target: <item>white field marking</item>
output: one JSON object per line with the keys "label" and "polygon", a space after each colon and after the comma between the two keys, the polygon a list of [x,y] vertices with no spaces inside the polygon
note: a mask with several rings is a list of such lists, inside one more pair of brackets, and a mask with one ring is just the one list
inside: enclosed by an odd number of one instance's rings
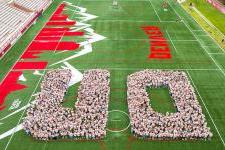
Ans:
{"label": "white field marking", "polygon": [[221,140],[224,147],[225,147],[225,143],[216,125],[207,107],[204,101],[197,88],[197,87],[194,82],[189,72],[187,70],[187,73],[192,83],[200,98],[209,116],[218,134]]}
{"label": "white field marking", "polygon": [[[225,77],[225,72],[223,70],[218,64],[216,61],[209,53],[199,40],[197,36],[195,34],[186,23],[186,20],[183,21],[184,24],[193,35],[198,42],[199,42],[201,47],[203,48],[205,52],[211,59],[217,67],[218,68],[219,68],[221,72]],[[169,4],[178,17],[182,18],[180,16],[175,9],[171,6],[170,1]]]}
{"label": "white field marking", "polygon": [[[8,147],[12,139],[12,138],[16,132],[20,131],[18,129],[17,131],[17,128],[12,128],[14,129],[11,135],[9,140],[8,141],[6,146],[4,150],[7,150]],[[36,86],[32,93],[30,97],[30,99],[29,99],[27,104],[29,104],[32,98],[32,96],[35,92],[37,90],[38,86],[40,83],[43,77],[44,76],[41,76],[37,84],[36,85]],[[19,119],[18,124],[17,122],[17,127],[18,127],[20,122],[21,122],[21,118],[22,119],[26,109],[24,109],[22,113],[20,118]],[[44,73],[42,74],[45,74],[45,70]],[[23,128],[19,129],[21,130]]]}
{"label": "white field marking", "polygon": [[[185,70],[192,71],[219,71],[221,70],[217,68],[213,69],[208,69],[204,68],[206,69],[202,68],[198,69],[182,68],[178,69],[174,68],[103,68],[101,69],[116,70],[123,70],[121,71],[125,70],[123,71],[131,70],[135,70],[133,71],[138,70],[146,70],[144,69],[153,70],[169,70],[180,71],[184,71],[182,70],[187,71]],[[87,70],[94,69],[92,68],[75,68],[82,71]],[[55,69],[43,69],[41,70],[50,71]],[[18,70],[14,70],[16,71],[20,71],[20,69],[16,69]]]}
{"label": "white field marking", "polygon": [[[74,27],[69,28],[73,30],[70,31],[77,31],[87,28],[92,26],[89,24],[84,23],[80,22],[76,22],[76,26]],[[78,38],[79,38],[79,37],[78,36]]]}
{"label": "white field marking", "polygon": [[29,107],[31,105],[29,104],[28,104],[24,106],[19,109],[17,109],[17,110],[2,118],[0,120],[1,121],[10,117],[14,115],[15,114],[16,114],[25,109]]}
{"label": "white field marking", "polygon": [[155,9],[155,8],[151,2],[151,0],[149,0],[150,4],[152,7],[158,18],[161,23],[161,20],[156,10]]}
{"label": "white field marking", "polygon": [[42,76],[43,74],[38,71],[40,70],[35,70],[33,74],[35,75]]}
{"label": "white field marking", "polygon": [[171,42],[176,52],[177,54],[178,52],[178,51],[173,42],[171,39],[171,37],[166,29],[167,36],[168,34],[169,39]]}
{"label": "white field marking", "polygon": [[205,34],[203,35],[197,35],[200,36],[207,36],[208,37],[210,35]]}
{"label": "white field marking", "polygon": [[[217,127],[214,122],[205,104],[202,98],[195,85],[188,71],[187,72],[194,86],[197,91],[198,95],[199,95],[202,102],[203,102],[205,109],[206,107],[207,112],[209,115],[213,123],[215,128],[216,128],[217,132],[219,135],[223,145],[225,148],[225,144],[217,128]],[[205,51],[210,57],[214,62],[219,69],[224,75],[225,76],[224,72],[223,72],[216,62],[204,47],[202,47]],[[198,40],[198,39],[191,29],[190,30],[189,25],[188,27],[185,21],[187,20],[183,21],[185,25],[190,31],[197,40]],[[175,9],[171,6],[170,1],[169,4],[172,8],[178,17],[179,16],[181,18],[180,16]],[[201,46],[202,46],[201,42],[199,42]]]}
{"label": "white field marking", "polygon": [[[22,55],[26,52],[27,48],[33,43],[31,41],[28,46],[25,48],[23,52],[15,62],[14,64],[9,70],[1,81],[0,84],[2,84],[2,83],[10,72],[11,72],[16,64],[20,59]],[[39,34],[41,30],[46,26],[47,22],[46,22],[39,31]],[[34,40],[38,35],[37,33],[36,35],[32,40],[33,42]],[[51,18],[56,11],[54,11],[52,15],[49,17]],[[57,8],[59,6],[58,4]]]}
{"label": "white field marking", "polygon": [[[67,62],[63,63],[67,66],[65,67],[66,66],[62,66],[63,69],[70,69],[72,72],[72,76],[71,80],[69,84],[69,86],[73,85],[81,81],[83,77],[83,74],[77,70],[77,69],[72,66]],[[32,102],[27,104],[27,105],[24,106],[8,115],[0,119],[0,121],[1,121],[10,117],[13,116],[13,115],[18,113],[25,109],[26,109],[33,103],[34,103],[34,101]],[[36,96],[38,94],[33,94],[32,97]],[[43,74],[42,75],[43,77]]]}
{"label": "white field marking", "polygon": [[[205,29],[200,26],[203,31],[210,37],[211,37],[211,38],[214,42],[214,44],[215,42],[218,47],[224,52],[225,52],[225,51],[217,42]],[[190,17],[196,22],[197,24],[197,21],[194,17]],[[187,13],[183,8],[182,6],[182,10],[186,13]],[[188,13],[188,15],[189,15],[189,14]]]}
{"label": "white field marking", "polygon": [[208,53],[211,55],[225,55],[225,53]]}
{"label": "white field marking", "polygon": [[[81,11],[79,12],[86,12],[87,10],[88,9],[78,6],[72,4],[72,3],[65,1],[62,2],[65,3],[69,5],[70,6],[75,7],[73,8],[77,8]],[[79,2],[78,3],[79,5]]]}
{"label": "white field marking", "polygon": [[203,45],[203,47],[216,47],[216,45]]}
{"label": "white field marking", "polygon": [[196,32],[200,31],[205,32],[201,29],[195,29],[191,31],[198,31]]}
{"label": "white field marking", "polygon": [[83,79],[83,74],[78,70],[71,65],[67,62],[64,62],[64,65],[66,66],[60,66],[64,69],[70,69],[72,74],[72,76],[68,85],[69,86],[71,86],[79,82]]}
{"label": "white field marking", "polygon": [[65,30],[62,35],[62,36],[59,41],[56,42],[58,42],[56,46],[53,54],[55,54],[57,49],[59,46],[59,45],[63,39],[64,36],[66,32]]}
{"label": "white field marking", "polygon": [[[79,31],[77,30],[83,29],[88,32],[91,32],[89,33],[93,36],[96,35],[95,36],[99,34],[95,34],[94,31],[94,30],[90,28],[86,28],[91,26],[90,24],[86,24],[82,22],[86,22],[86,21],[94,19],[98,17],[99,16],[92,15],[87,13],[81,12],[76,12],[79,14],[83,16],[84,17],[79,17],[82,18],[82,21],[78,23],[78,25],[82,27],[77,28],[76,25],[77,27],[77,23],[74,27],[73,26],[74,31]],[[55,54],[60,54],[65,52],[68,50],[63,50],[65,51],[61,51]],[[91,38],[87,35],[83,36],[86,38]],[[63,37],[66,31],[65,31],[61,39],[61,41]],[[72,18],[75,14],[75,11],[72,16]],[[101,38],[99,37],[94,37],[97,38]]]}
{"label": "white field marking", "polygon": [[121,122],[123,120],[117,119],[113,119],[110,121],[117,122]]}
{"label": "white field marking", "polygon": [[[23,129],[23,126],[20,130],[20,128],[16,128],[20,126],[19,124],[21,120],[22,119],[26,109],[27,108],[30,106],[31,97],[32,98],[38,86],[39,85],[42,78],[45,73],[46,70],[44,70],[43,74],[39,80],[33,92],[34,93],[32,93],[27,105],[23,107],[25,108],[21,109],[24,110],[18,122],[17,127],[13,128],[13,132],[9,132],[12,134],[10,134],[11,136],[5,148],[5,150],[7,149],[11,141],[14,134],[14,133],[18,132],[18,131]],[[48,23],[46,21],[46,23],[42,28]],[[54,13],[50,16],[52,17]],[[34,39],[35,39],[38,34],[37,34]],[[29,46],[31,44],[30,42]],[[19,60],[18,58],[17,62]],[[16,64],[15,62],[14,66]]]}
{"label": "white field marking", "polygon": [[[130,127],[131,123],[130,121],[129,122],[128,126],[121,130],[116,131],[108,129],[108,128],[105,130],[115,133],[117,133],[125,131]],[[130,120],[130,118],[130,117],[126,112],[119,110],[112,110],[108,112],[108,114],[113,112],[119,112],[126,115],[129,119]],[[115,120],[110,120],[113,121]],[[108,116],[109,116],[110,115],[108,115]],[[120,121],[121,121],[121,120],[120,119]]]}
{"label": "white field marking", "polygon": [[8,110],[13,110],[18,108],[19,106],[20,108],[21,101],[19,99],[15,99]]}
{"label": "white field marking", "polygon": [[[75,53],[75,54],[64,59],[50,65],[51,66],[58,65],[56,64],[62,63],[69,60],[79,57],[86,54],[91,53],[93,49],[92,48],[92,43],[94,43],[98,41],[104,40],[106,37],[100,35],[95,33],[92,30],[94,29],[88,28],[84,30],[90,33],[90,35],[86,35],[86,38],[88,38],[87,41],[86,41],[79,43],[81,48],[82,46],[83,48],[83,49]],[[64,52],[66,51],[63,51],[60,53]]]}
{"label": "white field marking", "polygon": [[9,136],[15,133],[16,132],[17,132],[23,129],[23,125],[21,124],[20,124],[15,127],[0,135],[0,140],[4,139],[4,138]]}
{"label": "white field marking", "polygon": [[28,80],[23,76],[25,75],[21,74],[19,77],[19,81],[24,81],[24,82]]}
{"label": "white field marking", "polygon": [[[55,48],[54,53],[55,55],[56,53],[56,51],[59,46],[60,42],[62,41],[64,36],[67,31],[65,30],[62,35]],[[72,19],[73,17],[73,16],[77,13],[74,11],[71,17]],[[82,9],[82,8],[77,6],[76,8]],[[72,3],[68,3],[64,1],[64,3],[70,4]],[[74,19],[73,21],[75,21]],[[79,3],[79,2],[78,1],[78,3]],[[86,10],[85,9],[85,11],[86,11]],[[78,11],[78,13],[79,13],[79,12]],[[76,26],[76,25],[75,24],[75,26]]]}
{"label": "white field marking", "polygon": [[98,16],[90,14],[83,12],[79,12],[77,13],[81,15],[84,17],[77,17],[77,19],[81,19],[83,20],[79,22],[84,22],[97,18]]}
{"label": "white field marking", "polygon": [[[79,57],[88,53],[91,53],[92,51],[92,45],[89,43],[83,46],[84,48],[80,51],[75,53],[75,54],[64,59],[50,65],[51,66],[52,66],[65,62],[75,58]],[[64,50],[63,52],[65,52]]]}

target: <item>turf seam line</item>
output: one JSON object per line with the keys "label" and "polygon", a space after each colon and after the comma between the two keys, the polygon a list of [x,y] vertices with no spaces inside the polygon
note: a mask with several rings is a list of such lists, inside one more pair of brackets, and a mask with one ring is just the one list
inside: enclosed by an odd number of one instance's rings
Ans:
{"label": "turf seam line", "polygon": [[224,147],[225,147],[225,142],[224,142],[222,137],[213,119],[207,107],[206,106],[205,102],[204,101],[197,88],[189,72],[187,70],[187,73],[189,77],[192,82],[192,83],[200,98],[209,116],[218,134],[222,142]]}

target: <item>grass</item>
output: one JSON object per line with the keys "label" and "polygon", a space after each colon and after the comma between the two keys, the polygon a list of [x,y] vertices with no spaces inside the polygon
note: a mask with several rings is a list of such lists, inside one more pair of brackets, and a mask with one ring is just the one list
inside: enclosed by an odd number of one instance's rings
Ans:
{"label": "grass", "polygon": [[[211,129],[214,135],[212,140],[180,141],[157,141],[138,139],[132,136],[130,126],[127,130],[118,133],[107,131],[107,135],[104,139],[97,141],[84,141],[66,140],[43,142],[45,141],[38,141],[26,135],[24,131],[20,131],[12,135],[0,140],[0,145],[1,149],[14,150],[26,150],[30,149],[35,150],[59,150],[63,149],[92,150],[96,149],[105,150],[144,150],[149,149],[172,150],[176,149],[193,150],[220,150],[224,149],[224,145],[221,141],[225,139],[225,120],[224,116],[225,102],[225,74],[224,51],[208,36],[183,8],[171,1],[167,13],[161,8],[162,0],[144,0],[140,1],[134,0],[119,0],[119,9],[112,9],[112,0],[67,0],[76,5],[86,8],[88,13],[100,16],[97,18],[86,23],[91,24],[96,33],[108,37],[104,40],[93,44],[93,49],[92,53],[67,61],[73,66],[80,71],[97,68],[106,69],[110,71],[110,87],[111,89],[109,107],[109,111],[120,110],[128,114],[127,97],[127,85],[126,87],[127,76],[135,72],[145,69],[157,69],[182,70],[189,73],[196,87],[194,91],[199,92],[198,99],[205,115],[208,125]],[[42,27],[62,0],[57,0],[49,7],[35,25],[30,28],[26,33],[0,62],[0,79],[2,80],[5,75],[10,69],[33,38]],[[172,59],[168,60],[154,60],[148,59],[149,51],[149,40],[146,34],[142,31],[141,26],[159,26],[170,44]],[[4,117],[13,112],[8,110],[9,107],[16,98],[22,102],[20,107],[25,106],[30,101],[35,100],[31,95],[40,91],[40,86],[39,81],[42,77],[33,75],[33,71],[23,71],[28,82],[21,82],[29,87],[23,90],[12,93],[7,97],[6,102],[7,108],[0,113],[0,118]],[[151,105],[160,112],[173,111],[171,100],[166,89],[155,89],[154,93],[164,101],[157,101],[158,97],[153,97]],[[129,118],[119,113],[113,113],[109,115],[107,128],[114,129],[121,129],[126,127],[129,123]],[[26,116],[21,112],[3,120],[0,119],[0,135],[5,132],[11,129],[22,122],[22,118]],[[51,64],[57,61],[72,55],[74,52],[67,52],[60,54],[55,54],[52,52],[46,52],[37,60],[46,60]],[[63,106],[72,108],[76,100],[77,89],[79,84],[71,87],[67,93]],[[48,66],[48,69],[53,69],[61,67],[63,63],[55,66]],[[176,22],[177,17],[182,17],[184,22]],[[72,17],[72,12],[68,12],[69,16]],[[114,120],[121,120],[117,124]],[[69,40],[67,38],[62,40]]]}
{"label": "grass", "polygon": [[174,101],[171,97],[170,94],[169,89],[165,87],[157,88],[152,88],[148,87],[147,89],[148,95],[149,93],[150,103],[151,106],[155,111],[165,114],[168,113],[166,112],[173,113],[177,112],[176,109]]}

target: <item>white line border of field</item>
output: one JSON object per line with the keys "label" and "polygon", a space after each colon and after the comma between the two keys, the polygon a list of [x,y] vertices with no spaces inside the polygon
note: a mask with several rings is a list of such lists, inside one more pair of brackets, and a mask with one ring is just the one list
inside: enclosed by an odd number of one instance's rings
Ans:
{"label": "white line border of field", "polygon": [[[186,21],[184,18],[183,23],[188,29],[199,43],[200,45],[208,56],[209,56],[214,63],[220,70],[221,72],[224,76],[225,78],[225,71],[224,73],[223,69],[221,69],[220,65],[218,65],[217,61],[213,58],[202,44],[199,40],[197,36],[195,34],[186,23]],[[170,6],[176,14],[177,16],[181,18],[179,14],[180,13],[176,13],[178,12],[171,6],[170,1],[169,4]],[[183,9],[182,6],[181,8]]]}
{"label": "white line border of field", "polygon": [[[183,22],[184,24],[190,31],[199,43],[202,48],[203,48],[205,52],[211,59],[214,63],[219,69],[224,76],[225,78],[225,74],[221,68],[214,59],[202,45],[202,44],[194,33],[186,23],[186,22],[185,18]],[[210,117],[211,121],[212,121],[215,128],[219,136],[224,147],[225,147],[225,143],[215,123],[211,116],[211,115],[208,110],[208,109],[205,104],[202,98],[195,85],[191,77],[191,75],[190,78],[192,82],[195,87],[197,92],[200,97],[200,98],[203,103],[205,108],[206,108],[207,112]],[[171,7],[176,14],[177,16],[181,18],[181,16],[177,12],[171,5],[169,1],[170,8]],[[189,72],[188,71],[187,72],[190,76]],[[183,9],[182,6],[181,8]]]}
{"label": "white line border of field", "polygon": [[[45,74],[45,73],[47,70],[48,69],[44,70],[43,74],[40,78],[35,88],[30,97],[30,99],[29,99],[27,104],[29,104],[31,100],[39,85],[42,79]],[[4,150],[7,150],[8,147],[11,142],[12,139],[15,133],[14,131],[12,135],[11,135],[9,140],[8,141],[6,146]],[[26,110],[25,108],[23,112],[24,113],[22,113],[20,118],[17,124],[17,127],[21,121],[22,118]],[[63,2],[61,3],[59,3],[56,8],[56,9],[52,14],[50,17],[51,18],[57,10],[58,8]],[[56,50],[57,49],[60,42],[63,38],[63,37],[58,41],[58,44],[55,49],[54,51],[54,55]],[[44,28],[49,20],[47,20],[47,21],[40,31],[39,32]],[[47,142],[46,143],[44,147],[45,150],[47,143]],[[80,0],[76,3],[79,4],[80,2]],[[72,16],[72,18],[75,14],[75,11]],[[34,39],[36,38],[38,34],[37,34]],[[26,48],[24,51],[25,54],[26,50]],[[31,43],[29,45],[33,42],[31,40]],[[63,35],[66,33],[64,31],[64,34]],[[20,58],[22,56],[21,54]],[[17,63],[16,61],[15,65]],[[12,69],[14,70],[13,67]],[[54,56],[53,54],[52,56]]]}
{"label": "white line border of field", "polygon": [[[6,75],[4,79],[1,81],[3,82],[9,73],[9,72],[13,70],[14,72],[14,69],[13,69],[16,64],[20,59],[22,55],[26,52],[26,49],[30,46],[32,42],[38,35],[39,34],[37,34],[29,44],[24,50],[24,51],[21,56],[20,55],[18,59],[13,66]],[[40,78],[37,84],[36,85],[36,86],[30,97],[30,99],[29,99],[27,104],[29,104],[30,100],[31,102],[32,96],[36,91],[36,90],[38,87],[41,81],[41,80],[43,77],[46,71],[45,69],[44,72],[42,76]],[[11,142],[12,139],[15,133],[14,131],[13,133],[10,137],[10,138],[7,143],[7,145],[6,145],[4,150],[7,150],[8,147]],[[22,118],[26,110],[25,108],[21,115],[17,124],[17,127],[21,121]],[[46,25],[48,21],[47,19],[47,21],[41,28],[38,33],[40,33],[41,31]],[[49,18],[51,18],[54,14],[56,11],[56,9],[51,15]],[[61,3],[60,4],[55,7],[57,8],[59,7]],[[24,72],[24,69],[23,70]]]}

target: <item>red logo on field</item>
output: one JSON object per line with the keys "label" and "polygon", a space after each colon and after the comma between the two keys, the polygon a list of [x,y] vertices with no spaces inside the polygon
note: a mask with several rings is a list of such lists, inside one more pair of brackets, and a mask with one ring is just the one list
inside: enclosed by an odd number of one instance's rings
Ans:
{"label": "red logo on field", "polygon": [[150,55],[148,57],[151,59],[171,59],[171,55],[169,45],[166,38],[165,39],[162,32],[161,32],[159,27],[155,26],[144,26],[142,28],[148,36],[150,41]]}

